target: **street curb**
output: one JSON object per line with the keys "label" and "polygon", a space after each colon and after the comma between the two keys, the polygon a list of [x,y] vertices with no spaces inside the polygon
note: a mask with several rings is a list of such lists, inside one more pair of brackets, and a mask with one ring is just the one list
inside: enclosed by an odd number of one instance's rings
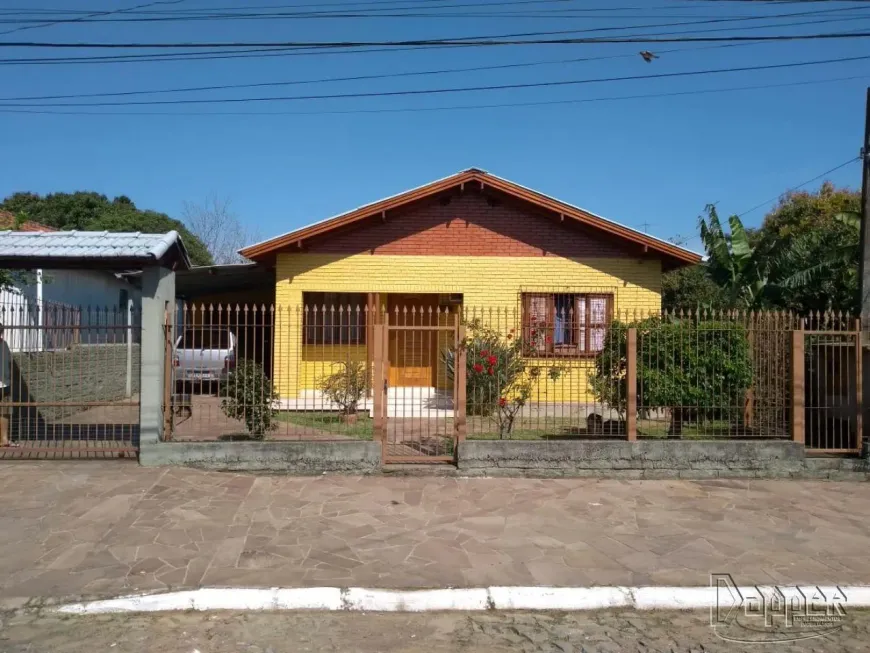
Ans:
{"label": "street curb", "polygon": [[[322,587],[298,588],[209,588],[153,594],[133,595],[109,599],[66,604],[52,609],[56,612],[79,615],[141,612],[234,610],[239,611],[286,611],[299,610],[379,612],[475,611],[496,610],[560,611],[595,610],[613,608],[631,608],[639,610],[678,609],[685,610],[710,609],[716,606],[716,587],[492,587],[485,588],[455,588],[420,590]],[[870,607],[870,585],[856,586],[812,586],[829,596],[839,593],[847,598],[847,607]],[[738,588],[744,597],[768,586]]]}

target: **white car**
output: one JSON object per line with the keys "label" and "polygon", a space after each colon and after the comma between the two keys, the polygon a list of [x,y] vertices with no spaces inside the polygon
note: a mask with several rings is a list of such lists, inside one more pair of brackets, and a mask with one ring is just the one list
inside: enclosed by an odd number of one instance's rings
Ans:
{"label": "white car", "polygon": [[210,382],[224,380],[228,373],[235,368],[236,356],[236,338],[229,328],[207,327],[189,327],[176,339],[174,356],[175,378],[177,382],[192,382],[197,381]]}

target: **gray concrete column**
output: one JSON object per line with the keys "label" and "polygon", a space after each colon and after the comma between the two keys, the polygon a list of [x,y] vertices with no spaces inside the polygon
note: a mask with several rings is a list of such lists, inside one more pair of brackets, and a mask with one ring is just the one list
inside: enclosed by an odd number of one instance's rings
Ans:
{"label": "gray concrete column", "polygon": [[163,437],[163,408],[165,339],[164,328],[166,311],[175,314],[175,274],[171,270],[157,266],[144,269],[142,279],[142,315],[140,397],[140,452],[148,447],[157,445]]}

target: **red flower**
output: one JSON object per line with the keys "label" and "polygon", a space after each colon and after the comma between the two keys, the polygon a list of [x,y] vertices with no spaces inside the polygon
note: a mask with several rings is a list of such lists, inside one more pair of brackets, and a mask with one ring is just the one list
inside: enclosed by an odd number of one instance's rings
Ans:
{"label": "red flower", "polygon": [[500,398],[498,402],[498,403],[500,407],[504,407],[505,406],[507,402],[505,398]]}
{"label": "red flower", "polygon": [[487,350],[482,350],[480,353],[481,358],[487,358],[489,355],[489,351]]}
{"label": "red flower", "polygon": [[512,339],[513,335],[512,333],[508,333],[506,337],[508,340]]}
{"label": "red flower", "polygon": [[473,368],[475,372],[479,373],[483,372],[483,367],[480,363],[476,363]]}
{"label": "red flower", "polygon": [[536,334],[536,330],[535,329],[531,329],[530,334],[533,338]]}
{"label": "red flower", "polygon": [[547,343],[551,343],[552,341],[552,337],[548,335],[547,337],[546,335],[546,341]]}
{"label": "red flower", "polygon": [[487,360],[490,366],[495,366],[497,362],[497,358],[498,357],[490,355]]}
{"label": "red flower", "polygon": [[493,375],[494,374],[494,370],[493,367],[489,367],[487,371],[487,372],[489,375]]}

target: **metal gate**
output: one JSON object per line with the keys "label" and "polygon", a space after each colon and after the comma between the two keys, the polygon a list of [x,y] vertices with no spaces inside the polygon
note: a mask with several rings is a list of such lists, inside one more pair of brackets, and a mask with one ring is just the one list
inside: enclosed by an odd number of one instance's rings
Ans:
{"label": "metal gate", "polygon": [[0,459],[122,457],[135,456],[138,449],[141,321],[139,312],[131,308],[91,308],[44,302],[0,306]]}
{"label": "metal gate", "polygon": [[861,449],[862,425],[863,420],[862,409],[862,354],[860,329],[846,331],[822,330],[796,331],[796,337],[803,340],[804,380],[804,436],[807,449],[821,453],[858,453]]}
{"label": "metal gate", "polygon": [[383,314],[382,323],[374,326],[373,361],[374,435],[383,443],[383,463],[449,463],[455,461],[457,444],[465,435],[465,353],[461,344],[464,339],[464,328],[460,323],[460,312],[446,307],[421,305],[398,307]]}

